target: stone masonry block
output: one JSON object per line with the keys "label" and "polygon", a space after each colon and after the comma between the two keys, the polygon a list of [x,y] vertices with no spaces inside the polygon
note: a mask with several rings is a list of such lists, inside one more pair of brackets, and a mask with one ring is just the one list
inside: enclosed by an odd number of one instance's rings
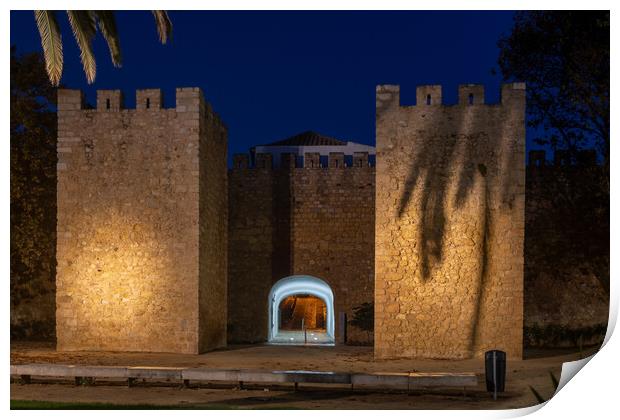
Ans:
{"label": "stone masonry block", "polygon": [[441,85],[423,85],[421,86],[417,86],[416,91],[416,106],[437,105],[442,105],[442,89]]}
{"label": "stone masonry block", "polygon": [[156,111],[162,109],[163,101],[162,94],[160,89],[145,89],[141,90],[136,90],[136,110],[143,110]]}
{"label": "stone masonry block", "polygon": [[120,111],[123,107],[123,96],[121,90],[97,90],[97,111]]}

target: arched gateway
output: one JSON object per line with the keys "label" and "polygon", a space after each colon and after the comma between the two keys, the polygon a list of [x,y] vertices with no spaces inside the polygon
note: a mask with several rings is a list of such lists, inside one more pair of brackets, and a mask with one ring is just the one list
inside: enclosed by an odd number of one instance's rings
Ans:
{"label": "arched gateway", "polygon": [[[324,281],[318,278],[306,275],[296,275],[284,278],[275,283],[269,294],[268,307],[269,314],[268,339],[269,343],[305,344],[333,344],[335,323],[333,293],[329,285]],[[313,306],[314,312],[311,321],[306,323],[304,328],[310,327],[305,335],[302,328],[294,319],[288,319],[296,313],[295,304],[300,308],[303,302],[321,300]],[[292,325],[292,329],[285,329],[284,325]],[[289,315],[284,320],[283,311]],[[307,313],[300,316],[307,318]]]}

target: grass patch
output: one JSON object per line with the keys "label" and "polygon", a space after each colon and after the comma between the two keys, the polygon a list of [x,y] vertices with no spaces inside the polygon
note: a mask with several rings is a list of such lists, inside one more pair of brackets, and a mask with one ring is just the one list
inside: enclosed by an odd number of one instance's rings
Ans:
{"label": "grass patch", "polygon": [[238,409],[234,406],[221,404],[211,404],[197,405],[189,404],[167,405],[139,404],[123,404],[79,402],[59,402],[45,401],[23,400],[10,400],[10,406],[11,410],[159,410],[208,409],[223,410]]}
{"label": "grass patch", "polygon": [[10,400],[10,410],[226,410],[247,409],[270,410],[295,410],[300,408],[283,406],[253,407],[235,406],[231,405],[211,403],[197,404],[184,404],[166,405],[144,404],[121,404],[86,402],[60,402],[46,401],[24,400]]}

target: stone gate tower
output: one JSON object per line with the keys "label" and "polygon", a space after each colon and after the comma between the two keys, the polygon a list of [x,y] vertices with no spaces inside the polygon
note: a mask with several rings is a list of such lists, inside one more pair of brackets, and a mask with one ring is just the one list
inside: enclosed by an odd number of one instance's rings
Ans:
{"label": "stone gate tower", "polygon": [[375,292],[375,356],[379,358],[399,357],[466,358],[479,355],[490,349],[502,349],[512,358],[522,357],[523,313],[523,263],[525,164],[525,87],[522,83],[502,86],[500,105],[484,105],[484,86],[465,85],[459,86],[459,104],[451,106],[442,105],[442,86],[418,86],[416,106],[400,106],[399,87],[385,85],[377,87],[376,139],[377,143],[376,193]]}
{"label": "stone gate tower", "polygon": [[227,231],[227,207],[226,128],[197,88],[176,89],[176,108],[163,110],[161,92],[155,89],[137,91],[135,109],[123,109],[121,91],[97,91],[97,109],[84,109],[81,91],[75,90],[58,90],[58,156],[57,345],[59,350],[110,350],[197,353],[226,345]]}

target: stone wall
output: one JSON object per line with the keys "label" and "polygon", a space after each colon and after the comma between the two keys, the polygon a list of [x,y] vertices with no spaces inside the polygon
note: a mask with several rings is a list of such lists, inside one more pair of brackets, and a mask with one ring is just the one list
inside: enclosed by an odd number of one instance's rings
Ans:
{"label": "stone wall", "polygon": [[202,310],[226,293],[226,193],[221,185],[210,186],[210,181],[225,180],[226,130],[204,101],[198,88],[177,89],[176,109],[162,109],[160,90],[137,91],[136,110],[123,110],[121,91],[97,91],[97,109],[83,109],[81,91],[58,90],[58,222],[56,318],[58,350],[109,350],[195,353],[223,345],[226,305],[219,302],[208,311]]}
{"label": "stone wall", "polygon": [[557,151],[554,155],[554,163],[546,161],[545,151],[530,151],[526,177],[525,228],[524,319],[524,345],[531,347],[557,347],[587,345],[600,345],[606,332],[609,310],[609,196],[605,186],[609,184],[603,167],[596,164],[596,154],[594,150],[584,150],[581,159],[574,163],[562,162],[563,151]]}
{"label": "stone wall", "polygon": [[215,348],[225,347],[227,343],[227,291],[228,275],[227,271],[228,203],[227,174],[227,129],[213,112],[207,102],[205,115],[200,118],[205,123],[200,126],[201,141],[199,150],[200,162],[200,173],[199,188],[200,194],[199,239],[200,251],[199,269],[200,285],[199,289],[200,339],[199,351],[202,352]]}
{"label": "stone wall", "polygon": [[[274,282],[289,275],[308,274],[325,280],[334,290],[336,315],[343,310],[351,319],[355,305],[376,300],[376,357],[469,357],[492,347],[507,349],[510,357],[520,357],[523,325],[526,332],[539,331],[543,337],[525,339],[527,345],[557,345],[557,333],[562,345],[576,345],[567,335],[585,334],[584,345],[598,341],[606,323],[609,298],[594,275],[576,264],[556,263],[545,239],[551,236],[557,245],[569,241],[566,231],[540,221],[540,208],[554,215],[562,206],[546,200],[561,186],[556,182],[557,168],[529,168],[525,206],[525,277],[523,273],[523,94],[521,85],[504,86],[501,105],[483,105],[483,87],[461,86],[458,105],[442,107],[440,86],[418,88],[418,106],[400,107],[397,87],[381,86],[377,93],[377,187],[375,192],[375,168],[367,166],[367,156],[355,156],[352,167],[344,167],[342,155],[332,154],[328,168],[320,168],[318,156],[306,155],[303,169],[290,164],[273,170],[270,155],[258,155],[254,166],[245,155],[234,156],[234,168],[226,173],[226,129],[197,89],[177,89],[177,108],[163,110],[160,90],[138,90],[136,110],[123,110],[120,91],[99,91],[97,109],[84,109],[80,91],[59,90],[57,295],[42,294],[10,311],[22,323],[37,319],[33,307],[48,318],[56,300],[58,349],[200,352],[226,345],[226,325],[230,342],[265,342],[268,322],[267,295]],[[348,343],[366,342],[367,334],[349,326]],[[584,168],[575,168],[577,179],[584,180]],[[37,338],[54,335],[53,330],[38,333]],[[375,193],[377,198],[376,249],[375,244]],[[337,338],[343,333],[336,318]],[[608,272],[608,260],[598,265]],[[553,343],[543,335],[554,333]]]}
{"label": "stone wall", "polygon": [[421,86],[417,88],[417,106],[400,107],[399,86],[378,86],[376,119],[377,159],[375,277],[375,358],[405,357],[464,358],[480,355],[488,349],[503,349],[510,358],[522,358],[523,324],[523,269],[525,149],[525,89],[523,84],[503,85],[501,105],[484,105],[483,86],[464,85],[459,88],[459,104],[452,106],[441,105],[441,86]]}
{"label": "stone wall", "polygon": [[[274,283],[284,277],[304,274],[320,278],[329,284],[334,294],[334,313],[346,312],[350,320],[355,306],[373,301],[374,243],[374,190],[375,168],[368,165],[368,155],[359,156],[352,167],[345,167],[342,155],[332,154],[328,168],[321,168],[310,155],[305,157],[303,169],[294,167],[294,159],[285,160],[281,168],[273,169],[271,155],[258,155],[255,167],[250,167],[248,156],[235,155],[234,167],[229,173],[229,342],[262,342],[267,340],[268,318],[268,294]],[[368,342],[367,333],[349,326],[347,337],[349,343]],[[336,318],[336,339],[340,341],[342,332]]]}

